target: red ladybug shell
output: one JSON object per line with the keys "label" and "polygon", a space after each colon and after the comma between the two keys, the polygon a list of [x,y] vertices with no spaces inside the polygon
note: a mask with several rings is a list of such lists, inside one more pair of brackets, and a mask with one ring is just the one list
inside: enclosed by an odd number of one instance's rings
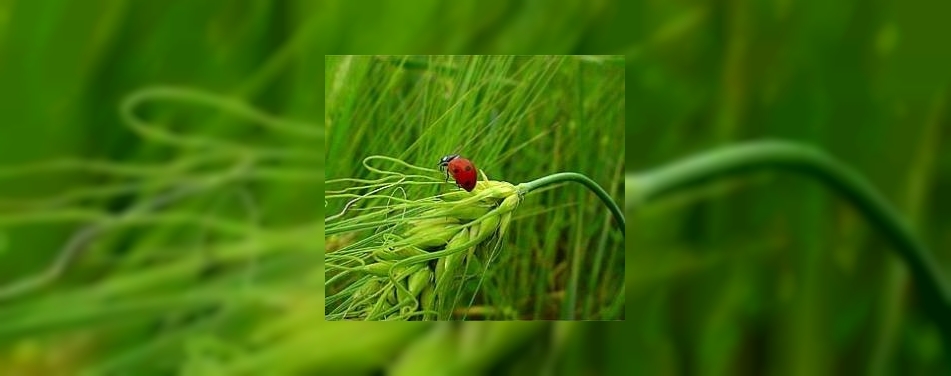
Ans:
{"label": "red ladybug shell", "polygon": [[472,162],[457,155],[450,155],[443,158],[440,162],[440,167],[445,167],[448,174],[452,176],[459,187],[471,192],[475,186],[477,181],[477,173],[476,168]]}

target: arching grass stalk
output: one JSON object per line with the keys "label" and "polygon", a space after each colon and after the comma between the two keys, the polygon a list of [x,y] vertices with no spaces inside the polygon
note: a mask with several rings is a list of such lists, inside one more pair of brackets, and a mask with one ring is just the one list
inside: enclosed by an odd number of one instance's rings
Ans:
{"label": "arching grass stalk", "polygon": [[796,172],[818,180],[848,201],[892,244],[899,257],[908,265],[925,310],[936,323],[944,340],[947,351],[951,354],[951,292],[930,252],[914,235],[909,226],[895,210],[874,187],[853,169],[814,148],[795,143],[779,141],[760,141],[722,148],[687,158],[653,170],[625,176],[627,209],[632,209],[668,193],[702,182],[760,170],[782,170]]}
{"label": "arching grass stalk", "polygon": [[535,190],[549,185],[572,181],[580,183],[597,195],[608,208],[611,212],[618,224],[621,232],[624,233],[625,225],[625,221],[623,213],[617,204],[611,198],[603,188],[586,176],[578,173],[570,172],[563,172],[550,175],[522,184],[518,186],[523,195]]}

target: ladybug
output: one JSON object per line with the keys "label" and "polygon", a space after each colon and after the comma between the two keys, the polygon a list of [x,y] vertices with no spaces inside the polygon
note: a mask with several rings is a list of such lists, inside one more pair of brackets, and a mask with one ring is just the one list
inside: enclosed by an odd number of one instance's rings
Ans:
{"label": "ladybug", "polygon": [[457,154],[453,154],[442,157],[439,162],[439,166],[440,170],[445,170],[447,174],[447,182],[451,174],[457,185],[470,193],[475,186],[477,179],[477,175],[476,168],[472,162],[467,159],[461,157]]}

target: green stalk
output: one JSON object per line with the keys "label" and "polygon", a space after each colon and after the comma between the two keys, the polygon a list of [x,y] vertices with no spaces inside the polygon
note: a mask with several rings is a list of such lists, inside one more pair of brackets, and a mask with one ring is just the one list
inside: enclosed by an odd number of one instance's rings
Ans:
{"label": "green stalk", "polygon": [[525,183],[519,185],[520,194],[527,194],[534,190],[550,185],[566,182],[576,182],[580,183],[597,195],[602,201],[611,211],[623,235],[625,228],[625,221],[623,213],[618,205],[612,199],[609,194],[594,181],[582,174],[571,172],[563,172],[550,175]]}
{"label": "green stalk", "polygon": [[894,247],[899,256],[908,266],[913,277],[926,313],[935,321],[945,342],[945,348],[951,353],[951,293],[930,251],[914,236],[909,226],[872,185],[854,170],[814,148],[796,143],[777,141],[761,141],[722,148],[684,159],[662,167],[642,173],[626,175],[626,185],[627,209],[635,207],[663,195],[697,183],[758,170],[784,170],[797,172],[819,180],[844,198],[858,210]]}

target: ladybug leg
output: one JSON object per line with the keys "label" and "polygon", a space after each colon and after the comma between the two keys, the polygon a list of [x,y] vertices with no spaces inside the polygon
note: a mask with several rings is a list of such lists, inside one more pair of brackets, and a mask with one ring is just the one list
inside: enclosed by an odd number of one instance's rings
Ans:
{"label": "ladybug leg", "polygon": [[446,173],[446,182],[448,182],[449,176],[449,172],[445,163],[440,162],[438,165],[439,170]]}

